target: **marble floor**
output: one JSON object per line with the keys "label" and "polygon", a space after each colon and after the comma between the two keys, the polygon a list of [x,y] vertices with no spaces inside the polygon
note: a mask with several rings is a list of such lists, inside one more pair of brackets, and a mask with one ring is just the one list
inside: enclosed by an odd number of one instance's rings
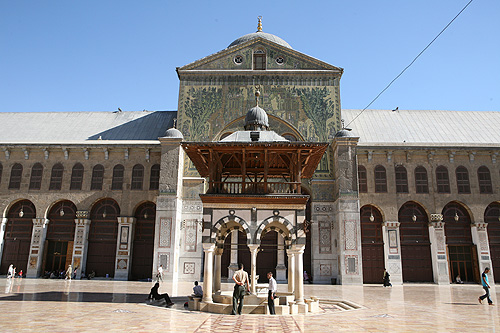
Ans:
{"label": "marble floor", "polygon": [[[326,299],[350,301],[362,305],[361,309],[343,312],[325,305],[321,313],[312,315],[276,316],[254,315],[231,316],[187,311],[183,305],[187,297],[172,297],[176,304],[171,308],[147,305],[145,301],[152,283],[103,280],[72,280],[16,279],[12,281],[0,279],[0,332],[17,331],[57,332],[68,331],[113,331],[168,332],[379,332],[492,332],[500,330],[500,312],[497,302],[500,288],[492,287],[493,306],[488,306],[485,300],[482,305],[476,300],[483,290],[479,285],[453,285],[439,286],[431,284],[410,284],[388,288],[376,285],[353,286],[305,285],[305,296],[318,296]],[[189,294],[192,287],[191,283],[180,283],[179,294]],[[231,290],[232,284],[222,284],[225,290]],[[286,291],[287,285],[279,285],[279,290]]]}

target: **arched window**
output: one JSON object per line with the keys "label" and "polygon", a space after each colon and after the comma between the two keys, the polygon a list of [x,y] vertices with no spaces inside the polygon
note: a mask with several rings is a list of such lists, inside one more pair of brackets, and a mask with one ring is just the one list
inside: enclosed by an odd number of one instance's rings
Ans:
{"label": "arched window", "polygon": [[462,193],[466,194],[470,193],[470,187],[468,171],[465,167],[461,166],[460,166],[456,168],[456,173],[457,183],[458,193]]}
{"label": "arched window", "polygon": [[264,50],[259,49],[255,51],[254,50],[253,60],[254,70],[265,70],[266,68],[266,55]]}
{"label": "arched window", "polygon": [[361,193],[367,193],[367,172],[365,167],[361,165],[359,165],[358,168],[358,172],[359,192]]}
{"label": "arched window", "polygon": [[374,170],[375,180],[375,192],[378,193],[383,193],[387,192],[387,183],[386,170],[384,166],[379,165],[377,166],[376,166]]}
{"label": "arched window", "polygon": [[134,190],[142,190],[143,186],[144,171],[144,167],[140,164],[136,164],[133,168],[132,172],[131,189]]}
{"label": "arched window", "polygon": [[407,171],[405,167],[403,166],[396,166],[395,169],[396,190],[397,193],[408,193],[408,184]]}
{"label": "arched window", "polygon": [[490,172],[488,168],[486,166],[482,166],[478,168],[478,177],[480,193],[485,194],[489,194],[493,193],[491,178]]}
{"label": "arched window", "polygon": [[436,170],[436,174],[437,190],[438,193],[450,193],[450,187],[448,171],[446,167],[442,166],[438,166]]}
{"label": "arched window", "polygon": [[296,136],[290,133],[286,133],[281,136],[290,141],[297,141],[297,138],[295,137]]}
{"label": "arched window", "polygon": [[117,164],[113,169],[112,185],[111,188],[113,190],[122,190],[123,186],[124,172],[124,166],[120,164]]}
{"label": "arched window", "polygon": [[21,164],[17,163],[12,166],[10,180],[9,185],[9,189],[20,189],[20,187],[22,176],[23,168]]}
{"label": "arched window", "polygon": [[91,186],[90,190],[102,190],[104,175],[104,167],[100,164],[94,166],[92,174]]}
{"label": "arched window", "polygon": [[32,190],[40,190],[41,186],[43,171],[43,166],[39,163],[35,163],[32,168],[30,182],[29,189]]}
{"label": "arched window", "polygon": [[156,164],[151,167],[150,180],[150,190],[157,190],[159,189],[160,169],[160,165],[158,164]]}
{"label": "arched window", "polygon": [[419,166],[415,168],[415,179],[416,193],[427,193],[429,192],[428,185],[428,180],[427,173],[426,169],[422,166]]}
{"label": "arched window", "polygon": [[77,163],[73,166],[72,171],[71,182],[70,186],[70,190],[80,190],[82,189],[82,185],[84,172],[84,168],[82,164],[81,163]]}
{"label": "arched window", "polygon": [[61,190],[64,168],[62,164],[58,163],[53,166],[51,174],[51,178],[49,188],[49,190]]}

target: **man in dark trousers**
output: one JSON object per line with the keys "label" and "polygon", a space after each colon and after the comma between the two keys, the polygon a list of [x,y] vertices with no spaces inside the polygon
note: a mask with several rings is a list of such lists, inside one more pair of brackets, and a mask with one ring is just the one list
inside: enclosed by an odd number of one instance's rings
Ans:
{"label": "man in dark trousers", "polygon": [[[233,276],[235,283],[233,294],[233,308],[231,314],[235,316],[237,312],[240,316],[243,306],[243,302],[244,296],[246,291],[249,291],[249,285],[248,274],[242,269],[244,268],[241,262],[239,265],[239,270],[236,271]],[[246,289],[245,287],[246,284]]]}
{"label": "man in dark trousers", "polygon": [[485,298],[487,298],[488,302],[489,305],[493,305],[493,303],[490,297],[489,291],[490,287],[488,277],[489,269],[487,266],[482,274],[482,275],[481,279],[483,288],[486,292],[486,293],[478,298],[479,303],[482,304],[482,300]]}
{"label": "man in dark trousers", "polygon": [[161,294],[158,293],[159,286],[160,286],[159,282],[156,282],[154,286],[152,287],[149,295],[148,296],[148,300],[151,299],[159,300],[164,299],[166,302],[166,307],[170,307],[170,306],[174,305],[169,296],[167,293]]}
{"label": "man in dark trousers", "polygon": [[272,271],[267,273],[267,278],[269,279],[268,296],[268,304],[269,310],[271,315],[275,315],[275,310],[274,299],[276,298],[277,286],[276,280],[273,277]]}

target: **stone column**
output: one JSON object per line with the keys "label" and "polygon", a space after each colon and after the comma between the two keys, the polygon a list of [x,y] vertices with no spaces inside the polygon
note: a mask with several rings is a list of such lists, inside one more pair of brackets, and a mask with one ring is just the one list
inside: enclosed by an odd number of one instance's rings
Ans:
{"label": "stone column", "polygon": [[278,236],[278,245],[276,273],[276,281],[281,282],[285,282],[286,280],[286,268],[284,259],[285,253],[284,245],[285,246],[284,238],[279,235]]}
{"label": "stone column", "polygon": [[76,277],[77,279],[81,278],[83,271],[87,274],[91,272],[86,272],[86,263],[88,248],[88,235],[91,221],[88,219],[89,213],[88,211],[76,211],[75,228],[74,240],[73,253],[73,266],[77,273]]}
{"label": "stone column", "polygon": [[443,218],[442,214],[431,214],[431,221],[429,224],[429,234],[431,245],[431,255],[433,271],[434,282],[438,284],[449,284],[450,282],[448,264],[446,249],[446,245],[444,225]]}
{"label": "stone column", "polygon": [[0,220],[0,265],[1,263],[1,259],[3,255],[4,240],[4,236],[7,222],[8,222],[8,219],[6,217],[2,217]]}
{"label": "stone column", "polygon": [[115,280],[128,280],[131,269],[131,259],[133,240],[134,230],[136,218],[132,217],[118,217],[118,236],[116,250],[115,268],[114,277]]}
{"label": "stone column", "polygon": [[395,221],[391,222],[387,221],[382,223],[382,229],[384,245],[384,259],[385,267],[388,271],[390,275],[391,279],[391,283],[394,285],[400,285],[403,283],[402,270],[401,248],[400,245],[400,228],[399,230],[400,222]]}
{"label": "stone column", "polygon": [[41,275],[43,254],[45,242],[47,231],[47,226],[50,220],[43,218],[33,218],[33,226],[31,242],[30,248],[30,252],[28,265],[26,271],[26,276],[35,278]]}
{"label": "stone column", "polygon": [[203,247],[205,254],[204,268],[203,291],[203,297],[202,302],[213,303],[212,296],[213,272],[213,259],[215,247],[215,244],[207,243],[203,243]]}
{"label": "stone column", "polygon": [[221,290],[221,259],[223,251],[223,249],[222,248],[219,248],[215,249],[215,265],[214,269],[215,273],[214,278],[214,292],[218,294],[220,294]]}
{"label": "stone column", "polygon": [[295,284],[295,254],[292,249],[287,249],[288,259],[288,292],[292,293],[294,292]]}
{"label": "stone column", "polygon": [[304,304],[304,300],[303,277],[303,256],[305,245],[295,245],[293,250],[295,254],[295,300],[297,304]]}
{"label": "stone column", "polygon": [[250,290],[252,294],[256,294],[257,275],[256,264],[257,257],[259,245],[253,244],[249,244],[248,246],[250,250],[251,254],[251,279],[250,277],[251,283]]}
{"label": "stone column", "polygon": [[231,232],[231,239],[230,260],[230,264],[228,267],[228,277],[227,281],[229,282],[233,282],[232,278],[234,274],[234,272],[238,270],[238,230],[234,230],[232,231]]}
{"label": "stone column", "polygon": [[[472,239],[477,248],[477,252],[479,268],[479,277],[486,267],[490,267],[490,285],[494,285],[494,273],[492,265],[491,258],[489,243],[488,239],[487,228],[488,223],[484,222],[477,222],[471,225],[471,229]],[[500,274],[500,272],[497,273]]]}

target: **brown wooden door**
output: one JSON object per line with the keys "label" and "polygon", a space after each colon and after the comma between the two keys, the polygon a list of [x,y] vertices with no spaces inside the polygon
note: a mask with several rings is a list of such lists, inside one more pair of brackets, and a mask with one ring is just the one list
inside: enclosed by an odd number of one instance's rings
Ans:
{"label": "brown wooden door", "polygon": [[474,265],[475,267],[473,256],[473,246],[469,245],[448,245],[448,251],[450,267],[450,274],[453,282],[459,274],[462,281],[467,282],[476,282],[475,280]]}
{"label": "brown wooden door", "polygon": [[495,280],[496,283],[500,283],[500,244],[490,244],[490,253],[492,264]]}
{"label": "brown wooden door", "polygon": [[433,274],[431,260],[431,252],[429,243],[420,244],[401,245],[403,273],[403,282],[433,282]]}
{"label": "brown wooden door", "polygon": [[274,276],[276,276],[277,256],[278,247],[277,244],[278,234],[274,231],[268,231],[261,239],[261,244],[259,248],[259,252],[257,256],[257,275],[259,275],[258,283],[263,283],[268,282],[267,275],[268,272],[272,272]]}
{"label": "brown wooden door", "polygon": [[144,280],[142,279],[152,278],[154,249],[154,234],[156,214],[156,207],[154,203],[148,202],[138,207],[135,215],[136,221],[134,236],[132,257],[131,276],[131,280]]}
{"label": "brown wooden door", "polygon": [[363,283],[373,283],[382,284],[383,280],[384,266],[384,253],[383,244],[363,244],[362,247],[363,269]]}

